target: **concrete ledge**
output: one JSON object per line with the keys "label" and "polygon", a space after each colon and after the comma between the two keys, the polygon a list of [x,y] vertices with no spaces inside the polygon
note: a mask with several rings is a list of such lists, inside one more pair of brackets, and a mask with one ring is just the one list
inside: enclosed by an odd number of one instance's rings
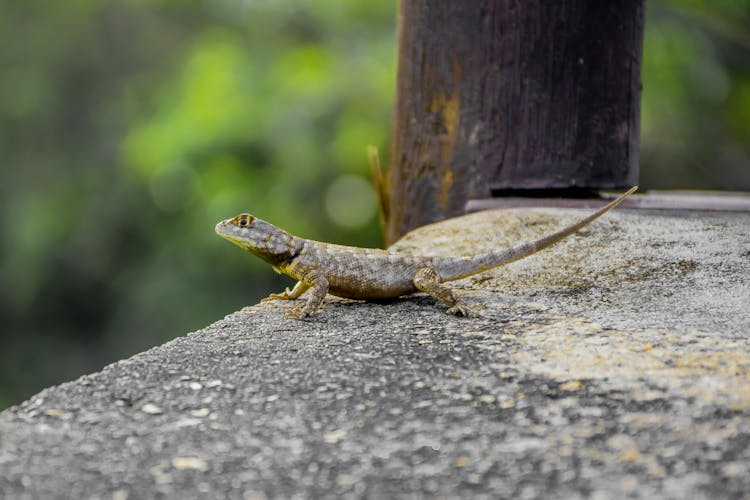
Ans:
{"label": "concrete ledge", "polygon": [[[245,308],[206,328],[40,394],[0,414],[0,498],[239,498],[351,496],[388,497],[559,497],[738,498],[750,492],[750,214],[649,212],[618,210],[557,247],[510,266],[456,283],[483,315],[478,319],[451,318],[427,296],[416,296],[380,305],[333,300],[311,321],[284,320],[280,303]],[[397,245],[403,252],[415,248],[470,253],[541,235],[587,211],[568,209],[519,209],[475,214],[418,230]]]}

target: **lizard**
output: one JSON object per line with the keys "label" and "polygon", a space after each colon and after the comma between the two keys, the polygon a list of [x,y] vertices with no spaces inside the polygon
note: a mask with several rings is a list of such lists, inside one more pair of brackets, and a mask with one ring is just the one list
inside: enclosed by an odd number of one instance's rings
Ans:
{"label": "lizard", "polygon": [[286,316],[300,319],[313,315],[321,306],[326,294],[352,299],[367,300],[379,300],[393,298],[422,291],[448,306],[447,312],[456,315],[475,314],[445,282],[456,280],[486,271],[521,259],[545,249],[576,232],[621,203],[627,197],[637,190],[635,186],[595,212],[569,225],[538,239],[507,248],[469,256],[446,257],[402,254],[382,249],[353,247],[321,242],[298,237],[250,214],[244,213],[218,223],[214,228],[217,234],[267,262],[278,272],[294,278],[298,283],[291,289],[272,294],[262,300],[295,300],[310,289],[307,301],[287,311]]}

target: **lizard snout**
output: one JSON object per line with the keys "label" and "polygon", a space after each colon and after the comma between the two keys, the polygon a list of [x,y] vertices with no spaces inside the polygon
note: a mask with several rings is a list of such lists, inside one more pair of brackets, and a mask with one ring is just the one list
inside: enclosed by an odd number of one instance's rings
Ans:
{"label": "lizard snout", "polygon": [[218,222],[215,227],[215,232],[220,235],[224,234],[226,233],[225,228],[227,226],[228,220],[225,220]]}

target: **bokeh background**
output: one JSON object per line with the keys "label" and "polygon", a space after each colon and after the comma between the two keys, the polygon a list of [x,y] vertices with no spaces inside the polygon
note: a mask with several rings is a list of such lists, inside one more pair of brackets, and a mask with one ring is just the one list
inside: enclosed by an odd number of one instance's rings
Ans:
{"label": "bokeh background", "polygon": [[[215,222],[247,210],[302,236],[348,244],[377,247],[382,244],[365,151],[367,144],[377,145],[386,160],[395,74],[395,0],[67,0],[0,0],[0,409],[24,399],[46,386],[68,380],[207,324],[292,283],[213,235]],[[642,187],[750,190],[750,0],[648,0],[643,70]]]}

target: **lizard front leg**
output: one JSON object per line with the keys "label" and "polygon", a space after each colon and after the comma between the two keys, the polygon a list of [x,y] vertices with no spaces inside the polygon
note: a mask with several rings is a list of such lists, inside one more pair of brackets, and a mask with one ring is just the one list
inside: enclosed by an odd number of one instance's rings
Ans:
{"label": "lizard front leg", "polygon": [[446,313],[463,316],[476,315],[469,307],[458,298],[453,290],[441,283],[440,278],[434,268],[426,267],[418,270],[413,279],[413,283],[417,289],[428,294],[449,306]]}
{"label": "lizard front leg", "polygon": [[312,270],[305,273],[296,287],[289,295],[293,295],[296,289],[300,286],[304,287],[303,292],[309,288],[311,290],[307,302],[303,305],[296,306],[284,315],[291,318],[301,319],[310,316],[318,310],[328,292],[329,282],[322,272],[316,270]]}
{"label": "lizard front leg", "polygon": [[283,293],[271,293],[268,297],[264,298],[261,302],[265,302],[275,300],[293,300],[298,298],[310,288],[310,285],[305,283],[302,281],[298,281],[295,285],[291,291],[287,287]]}

